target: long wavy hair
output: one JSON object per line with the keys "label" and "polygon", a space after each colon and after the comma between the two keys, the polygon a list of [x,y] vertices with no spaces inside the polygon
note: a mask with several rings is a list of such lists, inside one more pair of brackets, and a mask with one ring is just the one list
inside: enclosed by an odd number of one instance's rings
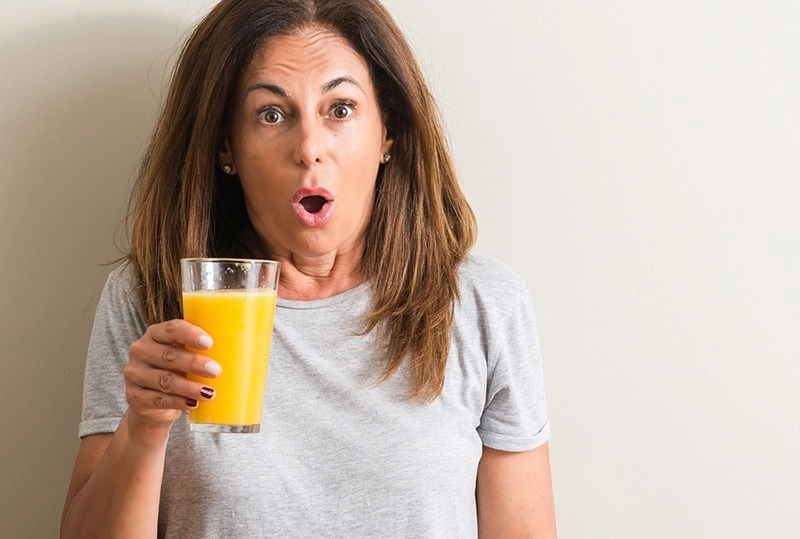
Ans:
{"label": "long wavy hair", "polygon": [[434,101],[407,41],[384,7],[376,0],[221,0],[195,28],[178,59],[168,93],[140,169],[129,212],[130,249],[127,258],[133,269],[137,295],[147,324],[181,317],[180,257],[224,256],[269,258],[270,254],[254,229],[246,212],[241,185],[219,169],[216,158],[228,132],[237,81],[256,51],[269,40],[314,25],[341,35],[366,60],[372,75],[385,125],[393,139],[392,160],[379,168],[373,212],[367,229],[360,270],[371,285],[372,306],[365,319],[364,334],[377,330],[387,358],[379,383],[386,380],[407,360],[411,378],[410,397],[430,402],[442,392],[455,304],[458,300],[458,268],[475,242],[476,230],[475,218],[459,186]]}

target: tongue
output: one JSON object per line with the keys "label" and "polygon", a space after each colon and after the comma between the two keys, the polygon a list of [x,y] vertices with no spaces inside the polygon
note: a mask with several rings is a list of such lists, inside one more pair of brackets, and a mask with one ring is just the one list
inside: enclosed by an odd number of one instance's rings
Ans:
{"label": "tongue", "polygon": [[315,214],[319,212],[327,201],[324,197],[320,196],[306,196],[300,200],[300,203],[308,213]]}

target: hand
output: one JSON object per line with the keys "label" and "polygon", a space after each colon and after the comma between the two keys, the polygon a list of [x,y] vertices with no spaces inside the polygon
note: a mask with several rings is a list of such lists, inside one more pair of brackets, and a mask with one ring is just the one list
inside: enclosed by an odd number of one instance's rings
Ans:
{"label": "hand", "polygon": [[131,419],[147,425],[168,427],[181,416],[182,411],[195,408],[198,401],[212,400],[215,391],[201,383],[188,380],[184,373],[193,373],[209,378],[217,377],[221,372],[221,365],[207,357],[187,350],[183,347],[189,347],[199,350],[208,350],[213,344],[212,338],[201,329],[183,320],[177,319],[150,326],[142,337],[129,346],[129,362],[124,371],[126,394]]}

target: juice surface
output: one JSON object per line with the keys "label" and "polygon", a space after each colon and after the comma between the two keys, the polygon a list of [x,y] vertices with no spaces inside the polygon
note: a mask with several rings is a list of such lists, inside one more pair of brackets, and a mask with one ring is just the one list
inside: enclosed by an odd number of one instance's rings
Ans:
{"label": "juice surface", "polygon": [[183,292],[184,319],[206,331],[214,341],[213,347],[205,351],[191,350],[214,359],[222,366],[222,373],[219,377],[212,379],[189,374],[187,378],[201,382],[215,389],[217,394],[212,401],[200,402],[197,408],[189,412],[190,422],[230,425],[255,425],[260,423],[268,365],[269,352],[276,301],[276,292],[269,290],[245,291],[224,291]]}

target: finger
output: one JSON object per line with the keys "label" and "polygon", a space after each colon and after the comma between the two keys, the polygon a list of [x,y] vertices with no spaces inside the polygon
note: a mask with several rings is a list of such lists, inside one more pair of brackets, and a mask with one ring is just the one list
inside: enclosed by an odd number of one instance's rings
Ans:
{"label": "finger", "polygon": [[170,345],[178,344],[201,350],[207,350],[213,346],[213,340],[207,333],[200,328],[189,323],[181,319],[174,319],[159,324],[155,324],[149,327],[146,332],[154,341],[161,344]]}
{"label": "finger", "polygon": [[187,379],[184,375],[176,372],[152,368],[128,369],[124,373],[126,385],[136,386],[140,388],[152,390],[166,394],[203,401],[214,399],[215,392],[213,388],[201,383]]}
{"label": "finger", "polygon": [[170,345],[160,344],[152,339],[152,335],[146,334],[142,338],[132,343],[129,348],[129,367],[134,370],[140,368],[141,363],[148,367],[178,372],[196,374],[200,376],[213,378],[221,373],[221,366],[216,362],[206,356],[186,350],[179,345]]}
{"label": "finger", "polygon": [[193,409],[197,407],[198,403],[197,399],[189,397],[168,394],[158,391],[137,386],[130,386],[126,388],[126,399],[130,407],[137,411],[140,415],[148,415],[152,416],[162,412],[173,411],[184,411]]}

